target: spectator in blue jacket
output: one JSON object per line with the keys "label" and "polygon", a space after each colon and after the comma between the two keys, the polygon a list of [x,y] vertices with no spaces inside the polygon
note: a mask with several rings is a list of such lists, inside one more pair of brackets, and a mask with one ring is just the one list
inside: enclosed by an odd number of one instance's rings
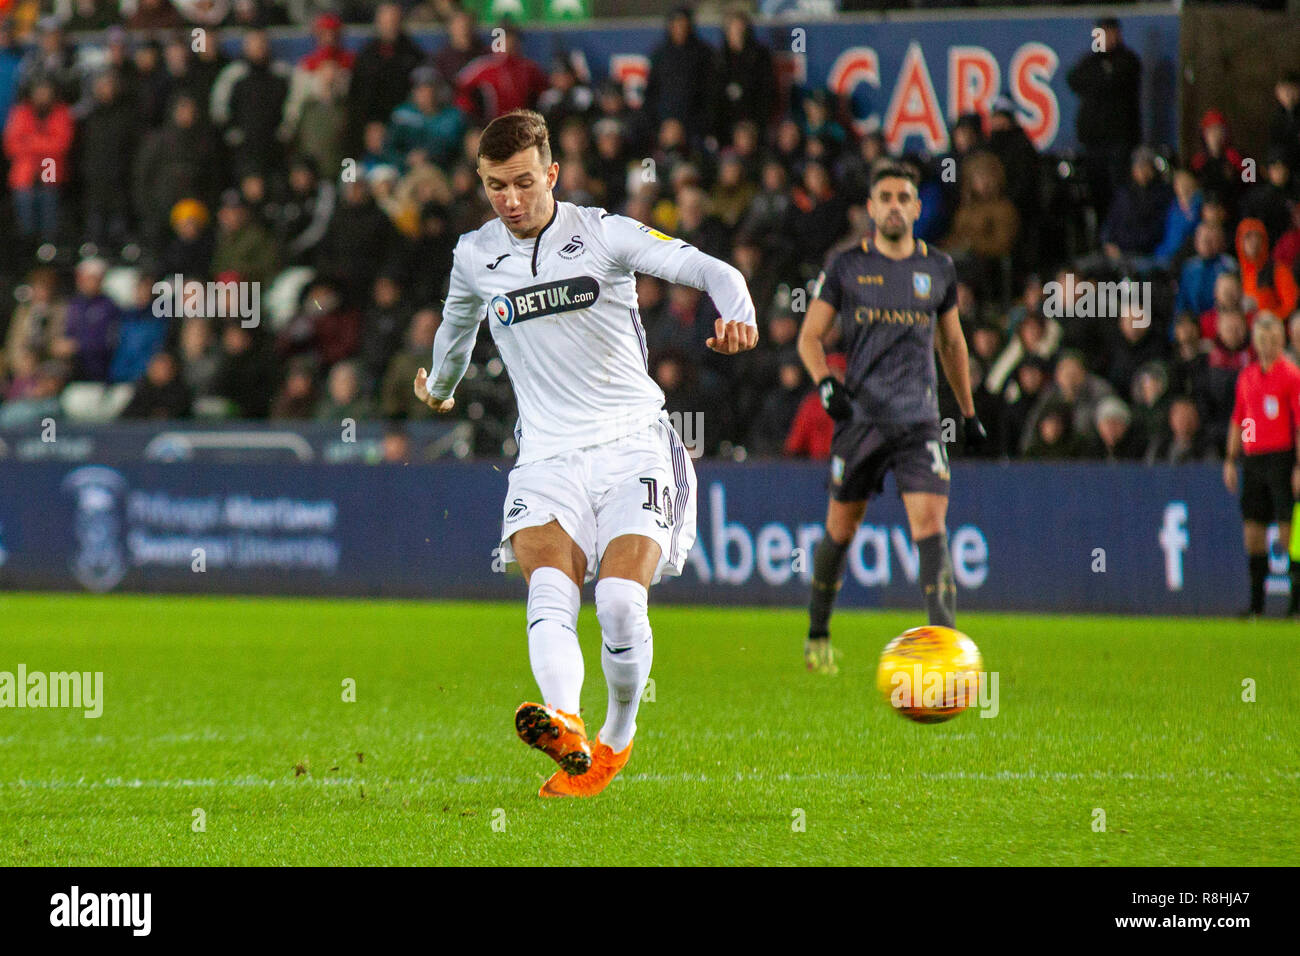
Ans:
{"label": "spectator in blue jacket", "polygon": [[4,18],[0,23],[0,129],[6,121],[10,109],[17,97],[22,59],[22,49],[14,42],[11,22]]}
{"label": "spectator in blue jacket", "polygon": [[116,344],[109,370],[109,381],[113,383],[135,382],[143,377],[153,356],[163,348],[168,334],[168,318],[155,316],[152,308],[154,277],[143,272],[137,280],[133,305],[121,313]]}
{"label": "spectator in blue jacket", "polygon": [[1196,229],[1194,242],[1196,254],[1185,262],[1180,273],[1174,315],[1187,314],[1196,318],[1215,305],[1214,290],[1218,277],[1225,272],[1236,270],[1236,265],[1233,259],[1225,253],[1226,242],[1222,227],[1211,223],[1202,223]]}
{"label": "spectator in blue jacket", "polygon": [[946,206],[946,197],[943,185],[938,176],[934,167],[925,163],[919,156],[912,155],[903,157],[902,163],[915,171],[919,182],[918,197],[921,202],[921,212],[914,226],[914,237],[933,243],[940,241],[946,234],[950,225],[951,211]]}
{"label": "spectator in blue jacket", "polygon": [[1179,266],[1175,260],[1179,252],[1200,221],[1203,201],[1195,176],[1189,170],[1181,169],[1174,173],[1172,181],[1174,200],[1169,206],[1163,237],[1155,252],[1155,258],[1158,265],[1167,268]]}
{"label": "spectator in blue jacket", "polygon": [[425,66],[412,71],[413,86],[410,99],[393,110],[388,128],[387,151],[400,157],[409,166],[408,157],[414,150],[424,151],[435,164],[445,167],[459,154],[466,123],[464,115],[451,102],[450,90],[433,67]]}

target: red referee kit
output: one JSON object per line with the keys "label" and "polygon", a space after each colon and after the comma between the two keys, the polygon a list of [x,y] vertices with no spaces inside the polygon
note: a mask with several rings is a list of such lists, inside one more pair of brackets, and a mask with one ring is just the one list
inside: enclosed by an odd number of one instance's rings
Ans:
{"label": "red referee kit", "polygon": [[[1247,455],[1293,450],[1297,423],[1300,419],[1300,370],[1284,356],[1278,358],[1266,373],[1256,360],[1238,374],[1232,422],[1242,428],[1242,451]],[[1246,424],[1253,421],[1253,429]]]}

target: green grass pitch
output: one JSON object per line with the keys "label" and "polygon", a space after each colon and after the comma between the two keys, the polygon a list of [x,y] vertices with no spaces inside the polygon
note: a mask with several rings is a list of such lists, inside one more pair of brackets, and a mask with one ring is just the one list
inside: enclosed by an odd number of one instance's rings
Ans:
{"label": "green grass pitch", "polygon": [[[1300,689],[1295,625],[1208,620],[961,614],[958,623],[982,648],[986,668],[1000,674],[1000,714],[991,720],[970,712],[941,725],[918,726],[895,715],[874,689],[876,655],[891,636],[919,622],[919,614],[839,612],[833,630],[845,656],[839,677],[813,676],[802,670],[802,611],[655,607],[654,701],[642,705],[635,751],[625,772],[594,801],[542,801],[535,794],[551,765],[513,736],[512,709],[537,695],[527,664],[522,605],[20,594],[0,596],[0,671],[104,671],[104,713],[98,720],[70,710],[0,709],[0,865],[847,864],[1269,865],[1300,859]],[[586,607],[579,627],[588,660],[584,715],[593,734],[606,710],[594,613]],[[355,681],[356,702],[343,701],[345,678]],[[1254,681],[1256,702],[1242,701],[1246,678]]]}

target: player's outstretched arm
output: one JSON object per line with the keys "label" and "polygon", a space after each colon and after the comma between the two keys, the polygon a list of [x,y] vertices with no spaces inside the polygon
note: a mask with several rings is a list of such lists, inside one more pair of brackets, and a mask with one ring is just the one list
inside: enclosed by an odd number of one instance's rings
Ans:
{"label": "player's outstretched arm", "polygon": [[735,267],[688,244],[621,215],[607,214],[601,217],[603,238],[614,260],[628,270],[654,275],[669,282],[687,285],[707,293],[722,316],[715,325],[715,336],[707,340],[707,347],[722,354],[734,354],[756,347],[758,337],[755,309],[744,278]]}
{"label": "player's outstretched arm", "polygon": [[449,412],[454,408],[455,402],[453,396],[443,400],[436,399],[429,394],[427,383],[427,371],[423,368],[419,368],[414,383],[414,392],[419,400],[441,414]]}
{"label": "player's outstretched arm", "polygon": [[758,340],[757,325],[732,320],[728,321],[720,317],[715,322],[715,336],[707,339],[706,345],[711,349],[722,354],[734,354],[754,348]]}
{"label": "player's outstretched arm", "polygon": [[469,365],[480,322],[485,313],[484,304],[469,279],[470,271],[468,261],[471,254],[471,241],[469,235],[460,237],[455,250],[447,295],[443,303],[441,319],[434,341],[429,370],[420,369],[413,383],[416,397],[439,413],[449,412],[454,406],[452,395]]}

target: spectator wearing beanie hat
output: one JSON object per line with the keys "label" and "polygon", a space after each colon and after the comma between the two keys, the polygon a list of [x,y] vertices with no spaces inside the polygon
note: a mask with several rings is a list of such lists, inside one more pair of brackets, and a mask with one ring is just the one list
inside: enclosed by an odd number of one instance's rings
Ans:
{"label": "spectator wearing beanie hat", "polygon": [[178,201],[172,208],[169,217],[172,232],[158,262],[159,270],[163,275],[169,277],[177,273],[195,278],[204,278],[209,274],[214,248],[214,238],[209,227],[211,217],[205,204],[197,199],[189,198]]}
{"label": "spectator wearing beanie hat", "polygon": [[1235,207],[1242,183],[1244,160],[1241,154],[1231,143],[1226,117],[1218,109],[1209,109],[1203,114],[1200,125],[1202,143],[1198,152],[1193,156],[1190,167],[1205,194],[1219,196],[1231,209]]}

